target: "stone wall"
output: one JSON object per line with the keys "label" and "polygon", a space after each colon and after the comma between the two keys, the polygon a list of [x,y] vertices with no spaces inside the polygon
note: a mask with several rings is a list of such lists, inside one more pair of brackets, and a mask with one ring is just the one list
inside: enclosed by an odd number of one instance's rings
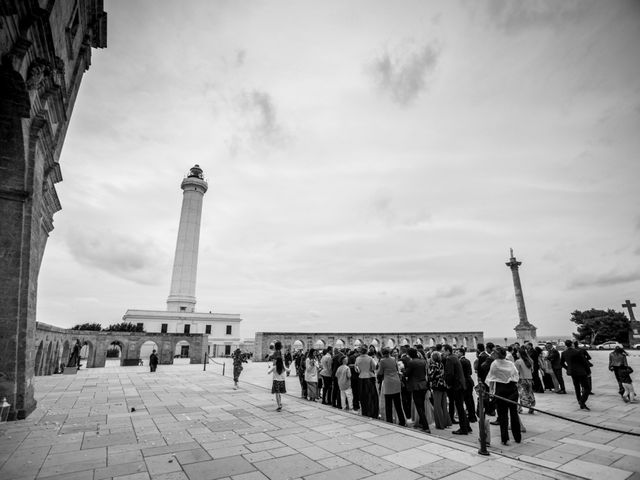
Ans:
{"label": "stone wall", "polygon": [[478,343],[484,343],[484,334],[480,331],[472,331],[470,332],[415,332],[371,333],[347,333],[343,332],[321,333],[295,332],[259,332],[255,333],[254,357],[255,361],[263,361],[270,352],[269,346],[277,340],[282,342],[284,350],[300,347],[307,350],[311,347],[322,348],[329,346],[342,346],[350,348],[360,344],[370,345],[375,344],[381,348],[385,346],[414,345],[420,343],[426,347],[433,346],[438,343],[447,343],[453,345],[464,346],[473,351]]}
{"label": "stone wall", "polygon": [[[67,363],[74,344],[79,340],[81,344],[87,343],[87,353],[86,368],[105,367],[106,352],[115,341],[121,348],[121,363],[124,364],[128,361],[141,359],[140,351],[143,344],[148,341],[155,342],[160,364],[172,364],[176,347],[181,342],[187,342],[189,346],[189,352],[190,364],[203,363],[208,343],[208,334],[194,334],[190,335],[135,332],[116,332],[69,330],[37,322],[34,346],[35,348],[33,370],[36,376],[53,374],[60,367],[61,363]],[[148,365],[148,357],[142,360]]]}
{"label": "stone wall", "polygon": [[58,1],[1,0],[0,8],[0,293],[0,397],[6,397],[11,406],[10,419],[25,418],[36,406],[32,384],[35,347],[37,281],[47,239],[53,228],[53,216],[61,207],[54,185],[62,180],[59,158],[81,80],[91,61],[91,48],[106,48],[106,14],[101,0]]}

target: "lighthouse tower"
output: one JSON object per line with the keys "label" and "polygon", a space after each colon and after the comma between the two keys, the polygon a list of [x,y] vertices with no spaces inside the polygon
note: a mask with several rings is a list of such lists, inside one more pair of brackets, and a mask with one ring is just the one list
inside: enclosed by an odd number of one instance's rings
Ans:
{"label": "lighthouse tower", "polygon": [[206,352],[211,356],[228,355],[241,345],[240,326],[242,319],[239,314],[213,312],[211,306],[200,312],[196,311],[196,286],[199,243],[203,198],[208,189],[208,183],[204,180],[203,171],[198,165],[194,165],[181,183],[183,197],[169,295],[166,301],[167,310],[148,310],[128,309],[123,317],[123,321],[137,325],[150,335],[144,345],[147,350],[132,344],[125,358],[134,359],[148,358],[152,350],[156,350],[162,364],[173,363],[175,358],[190,358],[190,363],[201,363]]}
{"label": "lighthouse tower", "polygon": [[167,310],[175,312],[194,312],[196,302],[195,291],[196,287],[198,252],[203,198],[208,188],[208,184],[204,179],[202,169],[196,164],[182,182],[181,187],[183,191],[183,199],[171,281],[170,293],[167,302]]}

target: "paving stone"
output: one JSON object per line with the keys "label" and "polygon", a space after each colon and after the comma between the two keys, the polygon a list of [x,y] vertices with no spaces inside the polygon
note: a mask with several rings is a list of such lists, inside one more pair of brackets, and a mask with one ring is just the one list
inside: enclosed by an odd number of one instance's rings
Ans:
{"label": "paving stone", "polygon": [[174,454],[160,454],[162,455],[146,456],[144,460],[146,463],[148,472],[152,475],[172,472],[181,471],[181,467]]}
{"label": "paving stone", "polygon": [[426,464],[412,469],[412,470],[429,479],[439,479],[468,468],[468,466],[462,463],[445,458]]}
{"label": "paving stone", "polygon": [[95,469],[94,480],[101,480],[117,476],[135,473],[147,472],[147,468],[144,461],[139,461],[137,462],[119,464],[102,468]]}
{"label": "paving stone", "polygon": [[391,462],[408,469],[414,469],[441,459],[443,457],[415,448],[388,455],[382,458],[385,460]]}
{"label": "paving stone", "polygon": [[294,479],[302,476],[306,477],[313,474],[327,470],[325,467],[301,454],[297,454],[277,459],[266,460],[254,463],[255,467],[272,480],[279,480]]}
{"label": "paving stone", "polygon": [[559,467],[559,470],[575,475],[581,476],[587,478],[601,478],[609,480],[625,480],[632,472],[608,466],[600,465],[589,462],[585,462],[580,460],[573,460]]}
{"label": "paving stone", "polygon": [[221,459],[195,463],[186,465],[183,468],[190,480],[216,480],[225,477],[229,477],[257,470],[253,465],[240,456],[234,456]]}
{"label": "paving stone", "polygon": [[336,469],[339,467],[343,467],[348,465],[352,465],[352,462],[340,457],[334,456],[325,459],[317,460],[317,462],[328,469]]}
{"label": "paving stone", "polygon": [[392,470],[397,468],[397,464],[388,461],[384,459],[360,449],[358,449],[345,452],[337,453],[343,458],[348,460],[352,463],[360,466],[368,470],[373,473],[381,473],[387,471]]}
{"label": "paving stone", "polygon": [[356,480],[367,477],[370,477],[370,472],[356,465],[350,465],[341,467],[328,471],[309,475],[305,475],[305,480],[333,480],[337,479],[344,480]]}

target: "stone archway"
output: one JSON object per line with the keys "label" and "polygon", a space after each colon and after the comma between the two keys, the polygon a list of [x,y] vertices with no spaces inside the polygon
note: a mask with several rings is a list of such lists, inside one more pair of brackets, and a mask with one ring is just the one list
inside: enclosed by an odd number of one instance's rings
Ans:
{"label": "stone archway", "polygon": [[176,342],[173,353],[174,353],[174,364],[176,359],[180,359],[181,361],[177,363],[183,363],[182,359],[188,359],[190,356],[190,352],[191,344],[186,340],[181,340]]}
{"label": "stone archway", "polygon": [[137,350],[138,354],[138,358],[142,360],[144,364],[148,365],[148,360],[154,349],[157,353],[159,350],[158,345],[154,341],[146,339],[142,341],[139,345]]}
{"label": "stone archway", "polygon": [[314,343],[314,348],[321,351],[325,349],[326,347],[326,342],[322,339],[318,338]]}
{"label": "stone archway", "polygon": [[292,350],[295,351],[300,350],[304,350],[304,343],[302,340],[298,339],[297,339],[293,342],[292,346]]}

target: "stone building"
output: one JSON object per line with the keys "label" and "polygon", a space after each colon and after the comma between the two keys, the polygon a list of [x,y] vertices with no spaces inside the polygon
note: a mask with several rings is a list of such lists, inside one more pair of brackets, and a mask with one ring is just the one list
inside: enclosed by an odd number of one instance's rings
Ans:
{"label": "stone building", "polygon": [[120,361],[122,366],[133,365],[138,365],[141,359],[146,366],[151,351],[156,349],[160,364],[172,364],[177,352],[186,346],[190,363],[203,363],[207,345],[207,335],[198,334],[194,335],[186,334],[166,334],[143,332],[118,332],[73,330],[61,328],[42,323],[36,321],[35,342],[35,355],[33,368],[35,376],[50,375],[61,369],[61,365],[67,363],[72,349],[77,339],[83,346],[84,368],[104,367],[107,358],[106,353],[109,348],[116,346],[120,349],[121,353]]}
{"label": "stone building", "polygon": [[107,41],[107,19],[102,0],[68,0],[62,1],[0,0],[0,293],[0,397],[5,397],[12,406],[10,418],[25,418],[35,407],[32,378],[34,374],[37,282],[47,238],[53,227],[53,214],[62,208],[54,186],[61,181],[60,154],[83,74],[90,67],[92,48],[105,48]]}
{"label": "stone building", "polygon": [[351,333],[345,332],[314,333],[304,332],[259,332],[255,333],[254,356],[255,361],[263,361],[268,355],[271,347],[277,340],[281,341],[284,350],[296,350],[300,349],[307,350],[312,347],[320,349],[330,346],[341,348],[351,348],[363,345],[373,345],[378,348],[422,344],[425,348],[434,346],[438,344],[450,344],[454,346],[463,346],[470,350],[475,350],[477,344],[484,342],[483,331],[470,331],[468,332],[383,332],[369,333],[355,332]]}

